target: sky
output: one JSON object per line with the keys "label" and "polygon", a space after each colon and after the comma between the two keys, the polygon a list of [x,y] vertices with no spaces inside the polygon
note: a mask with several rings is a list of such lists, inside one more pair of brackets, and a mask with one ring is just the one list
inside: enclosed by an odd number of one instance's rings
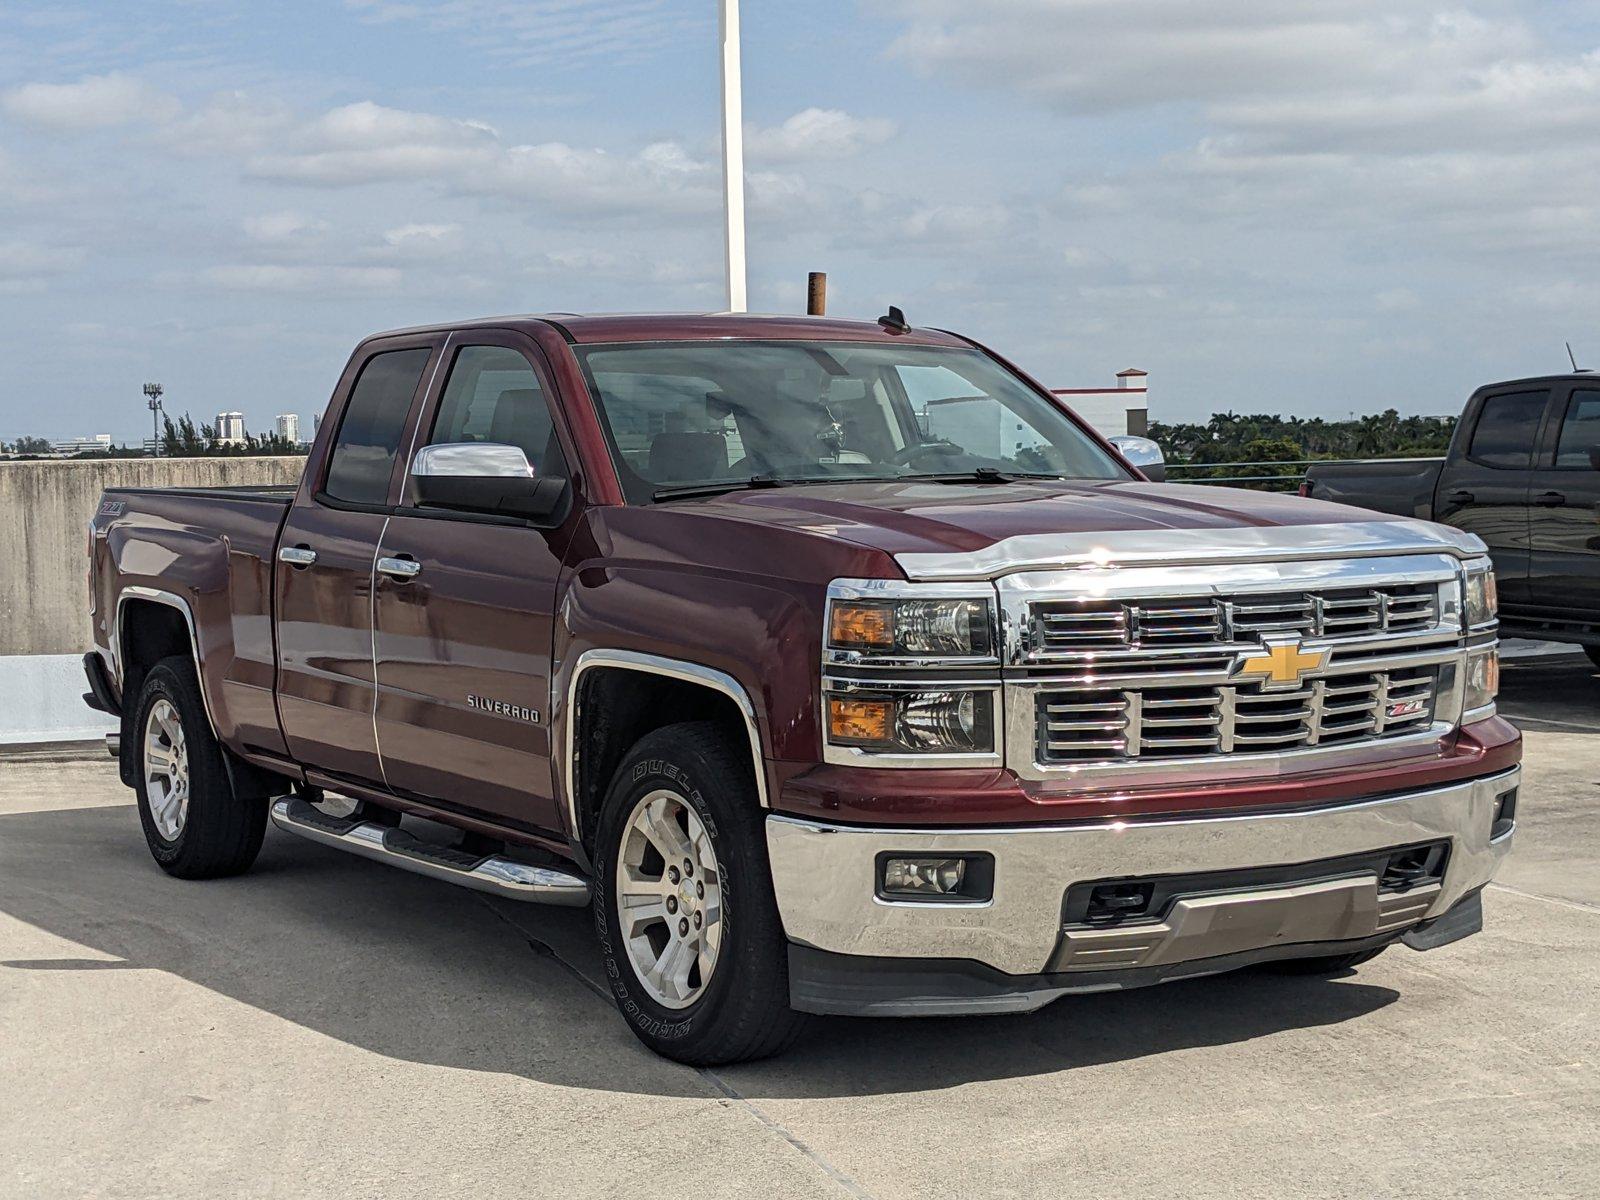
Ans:
{"label": "sky", "polygon": [[[1495,0],[823,0],[745,4],[743,14],[751,309],[803,312],[807,271],[829,272],[829,314],[870,319],[897,303],[912,321],[975,335],[1054,387],[1108,386],[1125,366],[1149,370],[1153,418],[1188,421],[1226,410],[1340,417],[1356,412],[1452,413],[1479,382],[1566,368],[1565,340],[1588,365],[1600,366],[1600,4]],[[354,343],[378,329],[512,312],[714,310],[724,307],[715,0],[327,0],[301,2],[4,0],[0,35],[0,436],[145,435],[144,382],[161,381],[170,413],[240,410],[258,432],[278,413],[319,413]]]}

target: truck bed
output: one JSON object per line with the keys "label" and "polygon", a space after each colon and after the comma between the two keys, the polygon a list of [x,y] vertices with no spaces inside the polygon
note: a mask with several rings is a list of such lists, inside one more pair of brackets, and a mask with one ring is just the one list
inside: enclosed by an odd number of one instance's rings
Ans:
{"label": "truck bed", "polygon": [[285,752],[272,695],[276,672],[272,620],[276,544],[295,492],[295,484],[182,488],[107,488],[96,513],[92,581],[97,644],[113,651],[107,665],[121,684],[115,658],[129,606],[156,604],[179,608],[197,631],[204,631],[209,651],[197,664],[204,691],[215,713],[219,734],[238,745],[276,755]]}
{"label": "truck bed", "polygon": [[1358,460],[1312,465],[1307,472],[1308,489],[1303,493],[1314,498],[1347,504],[1399,516],[1431,520],[1436,486],[1446,459],[1441,457]]}

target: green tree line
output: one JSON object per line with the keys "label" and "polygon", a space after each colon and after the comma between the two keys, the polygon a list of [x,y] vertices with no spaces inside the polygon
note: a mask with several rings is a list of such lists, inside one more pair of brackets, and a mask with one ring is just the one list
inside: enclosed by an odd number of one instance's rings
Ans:
{"label": "green tree line", "polygon": [[[302,450],[297,444],[274,433],[247,434],[243,443],[221,443],[215,425],[195,423],[186,412],[175,422],[164,414],[161,441],[161,457],[237,457],[302,454]],[[48,438],[24,436],[9,442],[0,442],[0,452],[24,458],[48,456],[52,454],[52,443]],[[102,450],[83,451],[70,456],[76,459],[109,459],[145,457],[145,448],[122,445]]]}
{"label": "green tree line", "polygon": [[[1391,408],[1381,413],[1343,420],[1219,412],[1204,423],[1150,422],[1149,435],[1161,445],[1169,465],[1203,467],[1207,464],[1276,463],[1309,460],[1429,456],[1444,455],[1455,427],[1456,417],[1404,417]],[[1246,469],[1238,472],[1223,467],[1175,472],[1174,480],[1220,478],[1238,474],[1258,475],[1294,480],[1303,472],[1298,467],[1283,466]]]}
{"label": "green tree line", "polygon": [[259,435],[247,433],[244,442],[224,443],[219,439],[216,426],[209,424],[197,425],[186,411],[176,423],[164,413],[161,452],[164,457],[238,457],[299,454],[301,449],[295,443],[273,432]]}

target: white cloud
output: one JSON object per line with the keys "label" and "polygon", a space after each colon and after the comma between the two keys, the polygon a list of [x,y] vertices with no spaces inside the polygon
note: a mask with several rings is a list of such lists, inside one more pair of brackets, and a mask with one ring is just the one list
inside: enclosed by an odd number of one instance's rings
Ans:
{"label": "white cloud", "polygon": [[72,84],[28,83],[0,94],[0,111],[13,120],[49,129],[65,131],[83,131],[136,123],[160,123],[174,117],[180,109],[177,101],[135,77],[120,73],[85,77]]}
{"label": "white cloud", "polygon": [[460,226],[453,224],[410,224],[385,231],[384,240],[389,246],[401,246],[411,244],[437,243],[450,240],[460,233]]}
{"label": "white cloud", "polygon": [[348,7],[377,23],[416,22],[435,30],[458,35],[474,49],[507,64],[570,68],[602,60],[611,67],[663,54],[690,37],[707,30],[712,22],[710,5],[685,5],[682,0],[450,0],[444,3],[418,3],[411,0],[345,0]]}
{"label": "white cloud", "polygon": [[390,290],[399,287],[404,276],[398,268],[371,266],[330,266],[263,264],[222,264],[202,271],[200,278],[202,282],[224,290],[251,292],[292,293],[354,293]]}
{"label": "white cloud", "polygon": [[329,223],[293,212],[279,212],[244,218],[242,225],[247,237],[254,242],[277,245],[297,243],[312,239],[327,231]]}
{"label": "white cloud", "polygon": [[777,161],[844,157],[887,142],[896,134],[896,123],[884,118],[860,118],[842,110],[810,107],[796,113],[776,127],[746,126],[746,145],[751,156]]}
{"label": "white cloud", "polygon": [[484,123],[394,109],[366,101],[335,108],[299,126],[285,140],[288,148],[257,154],[248,161],[248,172],[254,176],[316,185],[341,186],[397,179],[421,179],[454,175],[492,163],[497,145],[496,133]]}

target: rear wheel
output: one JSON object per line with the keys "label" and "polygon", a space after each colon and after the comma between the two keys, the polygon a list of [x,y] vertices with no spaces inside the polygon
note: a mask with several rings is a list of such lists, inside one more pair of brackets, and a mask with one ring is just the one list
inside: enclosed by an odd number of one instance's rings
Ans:
{"label": "rear wheel", "polygon": [[761,818],[748,768],[715,724],[688,722],[646,735],[630,750],[616,772],[600,816],[597,837],[594,915],[613,997],[636,1035],[657,1053],[692,1065],[707,1066],[765,1057],[785,1049],[801,1032],[806,1018],[789,1008],[786,944],[771,887]]}
{"label": "rear wheel", "polygon": [[1372,960],[1387,949],[1386,945],[1364,951],[1342,955],[1277,960],[1262,965],[1265,969],[1278,974],[1304,976],[1336,975]]}
{"label": "rear wheel", "polygon": [[1587,645],[1583,647],[1586,654],[1594,665],[1600,669],[1600,645]]}
{"label": "rear wheel", "polygon": [[221,747],[212,732],[191,661],[175,655],[159,662],[147,675],[139,696],[135,721],[137,775],[135,785],[140,819],[151,853],[162,869],[177,877],[195,879],[242,873],[253,863],[262,843],[268,811],[263,800],[239,799],[231,785]]}

